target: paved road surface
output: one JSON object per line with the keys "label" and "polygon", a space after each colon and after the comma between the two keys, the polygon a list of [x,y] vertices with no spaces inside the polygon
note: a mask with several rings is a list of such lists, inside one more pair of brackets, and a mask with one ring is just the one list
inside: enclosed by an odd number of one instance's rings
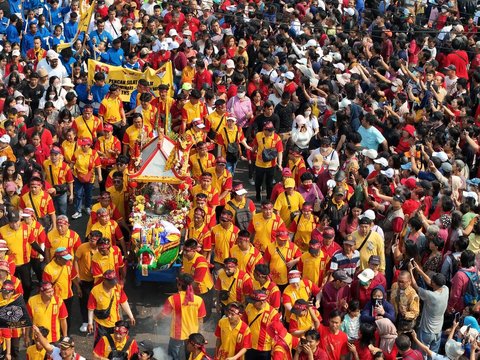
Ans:
{"label": "paved road surface", "polygon": [[[170,323],[166,321],[155,326],[152,316],[157,313],[167,297],[175,291],[175,287],[171,284],[149,283],[142,283],[140,287],[135,287],[133,279],[133,275],[130,270],[126,286],[126,291],[132,310],[137,322],[136,326],[131,329],[131,334],[133,334],[138,341],[145,340],[150,340],[157,346],[164,348],[166,353],[169,336],[169,331]],[[88,359],[92,359],[92,355],[93,337],[80,332],[81,321],[77,299],[75,299],[72,325],[70,333],[74,336],[77,352]],[[236,178],[244,181],[244,185],[249,191],[249,197],[253,199],[255,198],[254,188],[248,182],[248,173],[245,161],[238,166],[236,173]],[[72,229],[79,233],[80,237],[84,238],[87,220],[87,214],[81,218],[76,220],[70,218]],[[207,339],[208,343],[207,349],[213,356],[213,351],[215,344],[215,338],[213,335],[213,322],[209,327],[210,329],[203,332]],[[69,207],[69,217],[74,213],[73,209]],[[21,358],[25,355],[22,350]],[[95,194],[98,195],[98,188]],[[161,357],[156,360],[163,360]]]}

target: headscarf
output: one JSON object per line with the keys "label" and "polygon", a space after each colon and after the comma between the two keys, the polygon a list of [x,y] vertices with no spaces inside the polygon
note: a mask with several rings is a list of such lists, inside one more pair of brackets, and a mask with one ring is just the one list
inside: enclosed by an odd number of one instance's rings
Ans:
{"label": "headscarf", "polygon": [[382,318],[375,321],[379,332],[380,338],[380,342],[379,347],[384,351],[389,354],[390,354],[392,350],[395,343],[395,339],[397,338],[397,330],[395,326],[390,319],[386,318]]}

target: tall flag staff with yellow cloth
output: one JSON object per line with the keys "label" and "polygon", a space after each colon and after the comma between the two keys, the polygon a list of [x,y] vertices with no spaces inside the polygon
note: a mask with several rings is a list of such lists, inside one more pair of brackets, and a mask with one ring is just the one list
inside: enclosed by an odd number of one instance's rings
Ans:
{"label": "tall flag staff with yellow cloth", "polygon": [[60,53],[64,48],[68,48],[73,46],[73,45],[78,39],[81,33],[85,32],[85,34],[88,30],[91,20],[96,4],[96,0],[94,0],[90,5],[85,12],[82,5],[80,7],[80,18],[77,31],[74,37],[71,42],[59,44],[57,47],[57,53]]}

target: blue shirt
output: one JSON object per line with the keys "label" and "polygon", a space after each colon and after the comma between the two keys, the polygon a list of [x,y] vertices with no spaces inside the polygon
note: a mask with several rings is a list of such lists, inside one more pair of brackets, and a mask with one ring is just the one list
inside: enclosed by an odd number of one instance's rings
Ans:
{"label": "blue shirt", "polygon": [[22,14],[23,12],[21,9],[21,5],[22,1],[20,0],[9,0],[10,12],[11,14],[18,13]]}
{"label": "blue shirt", "polygon": [[45,15],[47,19],[51,20],[51,24],[50,24],[52,31],[56,25],[59,25],[63,23],[64,16],[69,12],[70,12],[70,7],[57,7],[57,9],[54,9],[49,5],[45,7],[46,11]]}
{"label": "blue shirt", "polygon": [[60,37],[52,36],[49,38],[48,43],[50,49],[54,49],[55,46],[62,43],[66,43],[65,38],[63,35],[60,35]]}
{"label": "blue shirt", "polygon": [[107,51],[107,53],[109,58],[109,62],[108,63],[115,66],[122,66],[124,61],[124,52],[122,48],[117,49],[111,48]]}
{"label": "blue shirt", "polygon": [[6,17],[4,17],[0,19],[0,34],[4,34],[5,36],[7,28],[9,24],[9,19]]}
{"label": "blue shirt", "polygon": [[71,76],[72,72],[72,67],[73,65],[76,61],[76,59],[72,57],[69,58],[67,62],[62,56],[59,56],[60,59],[66,70],[69,77]]}
{"label": "blue shirt", "polygon": [[47,49],[48,49],[48,41],[51,34],[47,27],[44,26],[44,27],[37,26],[37,35],[41,37],[42,39],[42,48]]}
{"label": "blue shirt", "polygon": [[19,34],[16,27],[13,25],[11,24],[7,27],[6,32],[6,40],[13,44],[14,43],[20,43],[20,39]]}
{"label": "blue shirt", "polygon": [[133,64],[131,64],[127,62],[127,63],[124,64],[124,67],[128,69],[135,70],[140,70],[140,66],[138,62],[136,62]]}
{"label": "blue shirt", "polygon": [[385,139],[378,129],[377,129],[373,126],[372,126],[368,129],[367,129],[362,126],[360,126],[358,130],[358,132],[362,137],[361,146],[367,149],[372,149],[377,150],[380,144],[382,144],[385,140]]}
{"label": "blue shirt", "polygon": [[83,83],[75,86],[74,88],[77,94],[78,98],[78,103],[81,109],[83,110],[83,108],[84,104],[88,104],[92,102],[88,100],[88,84],[83,84]]}
{"label": "blue shirt", "polygon": [[44,7],[44,0],[30,0],[24,2],[24,8],[25,10],[36,9]]}
{"label": "blue shirt", "polygon": [[70,21],[64,25],[64,35],[66,39],[67,42],[71,42],[75,36],[76,33],[78,28],[78,24],[79,23]]}
{"label": "blue shirt", "polygon": [[102,41],[104,41],[108,47],[114,39],[111,36],[108,32],[104,31],[100,33],[99,34],[97,30],[93,30],[95,31],[90,32],[89,37],[90,35],[90,45],[93,49],[93,39],[95,39],[95,41],[96,47]]}
{"label": "blue shirt", "polygon": [[22,40],[21,49],[22,56],[25,56],[27,51],[32,48],[34,47],[34,37],[40,36],[38,34],[38,33],[33,34],[29,32],[30,33],[25,34]]}
{"label": "blue shirt", "polygon": [[98,87],[100,86],[94,85],[92,86],[90,91],[93,96],[94,110],[94,114],[97,115],[98,113],[98,109],[101,102],[109,91],[109,86],[110,85],[106,84],[102,87]]}

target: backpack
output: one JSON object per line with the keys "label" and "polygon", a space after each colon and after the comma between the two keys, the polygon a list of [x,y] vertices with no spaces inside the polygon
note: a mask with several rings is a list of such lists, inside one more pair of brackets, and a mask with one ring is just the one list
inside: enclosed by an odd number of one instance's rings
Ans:
{"label": "backpack", "polygon": [[227,202],[235,211],[235,222],[237,226],[240,230],[247,230],[250,223],[253,217],[253,215],[250,210],[249,207],[251,200],[247,198],[246,201],[245,206],[242,208],[238,208],[238,207],[234,205],[232,201]]}
{"label": "backpack", "polygon": [[463,298],[466,307],[467,306],[468,306],[476,304],[480,299],[480,284],[479,280],[478,275],[476,272],[474,273],[461,270],[468,278],[469,279]]}
{"label": "backpack", "polygon": [[106,336],[111,348],[113,349],[108,356],[108,359],[113,360],[128,360],[129,357],[128,350],[132,342],[133,342],[133,338],[129,338],[126,342],[124,346],[121,350],[117,350],[115,346],[114,340],[110,334],[106,335]]}

